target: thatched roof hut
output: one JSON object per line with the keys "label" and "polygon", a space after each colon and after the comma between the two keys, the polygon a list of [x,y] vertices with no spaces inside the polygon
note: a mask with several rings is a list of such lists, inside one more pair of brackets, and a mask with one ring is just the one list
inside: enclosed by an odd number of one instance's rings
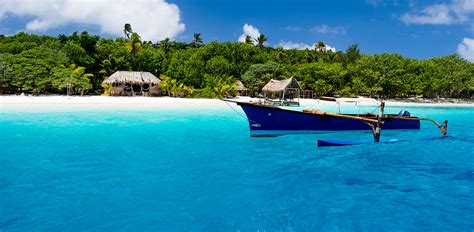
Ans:
{"label": "thatched roof hut", "polygon": [[299,90],[301,90],[301,87],[295,77],[290,77],[290,78],[282,80],[276,80],[272,79],[263,87],[262,91],[274,93],[283,92],[290,89]]}
{"label": "thatched roof hut", "polygon": [[236,84],[237,86],[235,88],[236,91],[244,91],[248,90],[240,80],[236,80]]}
{"label": "thatched roof hut", "polygon": [[149,72],[124,71],[117,71],[109,77],[102,82],[104,84],[115,84],[113,83],[124,84],[126,83],[131,84],[140,84],[138,85],[147,84],[158,84],[162,81],[161,80]]}

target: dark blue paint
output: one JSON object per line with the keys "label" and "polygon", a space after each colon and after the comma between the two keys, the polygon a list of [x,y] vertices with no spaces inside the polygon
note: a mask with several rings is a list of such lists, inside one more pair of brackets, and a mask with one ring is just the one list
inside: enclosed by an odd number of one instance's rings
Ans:
{"label": "dark blue paint", "polygon": [[[319,131],[335,131],[358,130],[370,130],[370,127],[362,121],[350,119],[332,117],[328,116],[323,116],[297,111],[288,110],[275,107],[271,107],[251,104],[247,103],[238,103],[242,108],[247,116],[252,137],[255,136],[273,135],[272,131],[277,131],[281,134],[288,134],[305,131],[315,133]],[[382,129],[392,130],[393,129],[420,129],[420,121],[412,121],[392,119],[386,119]]]}

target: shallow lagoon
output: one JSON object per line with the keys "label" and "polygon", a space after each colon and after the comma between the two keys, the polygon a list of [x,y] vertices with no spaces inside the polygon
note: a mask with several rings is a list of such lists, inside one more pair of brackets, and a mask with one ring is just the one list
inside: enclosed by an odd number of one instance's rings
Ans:
{"label": "shallow lagoon", "polygon": [[[453,138],[434,141],[404,142],[393,144],[324,148],[316,148],[317,139],[348,139],[368,141],[372,138],[369,132],[326,133],[313,135],[290,135],[274,138],[250,138],[246,121],[228,107],[204,107],[200,108],[122,109],[84,109],[66,110],[41,109],[1,110],[0,115],[0,231],[22,231],[41,230],[56,231],[85,230],[102,231],[133,230],[186,231],[190,230],[233,231],[407,231],[471,231],[474,227],[474,138],[474,108],[407,108],[414,115],[449,121],[448,132]],[[421,131],[382,131],[382,139],[425,137],[438,134],[437,127],[423,122]],[[401,107],[388,107],[388,113],[397,113]]]}

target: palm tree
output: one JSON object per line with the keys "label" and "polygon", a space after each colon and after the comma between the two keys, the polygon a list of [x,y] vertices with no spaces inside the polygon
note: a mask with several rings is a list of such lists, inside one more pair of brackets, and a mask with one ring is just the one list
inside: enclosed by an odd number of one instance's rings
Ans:
{"label": "palm tree", "polygon": [[317,51],[320,51],[325,52],[326,50],[326,44],[323,42],[322,41],[318,42],[315,46],[315,50]]}
{"label": "palm tree", "polygon": [[177,83],[175,79],[171,79],[170,77],[163,75],[160,76],[160,77],[162,80],[161,84],[160,82],[160,87],[163,91],[167,93],[168,96],[172,96],[172,93],[176,87]]}
{"label": "palm tree", "polygon": [[171,43],[169,38],[165,38],[165,39],[159,42],[159,47],[165,54],[169,59],[169,56],[171,48]]}
{"label": "palm tree", "polygon": [[311,53],[310,53],[309,49],[305,49],[304,51],[303,58],[304,62],[309,63],[312,61]]}
{"label": "palm tree", "polygon": [[129,40],[130,38],[130,36],[133,32],[130,24],[128,23],[127,22],[124,26],[124,33]]}
{"label": "palm tree", "polygon": [[245,37],[245,39],[244,43],[247,44],[253,45],[254,41],[252,37],[248,35]]}
{"label": "palm tree", "polygon": [[349,46],[346,52],[346,55],[348,59],[349,64],[350,63],[354,63],[360,56],[360,50],[357,43],[356,43]]}
{"label": "palm tree", "polygon": [[257,46],[261,48],[265,45],[263,44],[268,41],[268,39],[264,34],[260,34],[260,36],[256,39],[257,45]]}
{"label": "palm tree", "polygon": [[193,47],[194,48],[203,43],[203,41],[201,37],[201,33],[194,33],[194,39],[191,43],[191,47]]}
{"label": "palm tree", "polygon": [[69,67],[69,75],[66,75],[64,79],[64,86],[66,87],[66,91],[68,96],[72,95],[74,92],[74,88],[76,88],[77,87],[80,92],[81,96],[83,95],[85,91],[92,88],[92,85],[90,80],[94,75],[89,73],[85,73],[85,67],[78,66],[75,64],[71,64]]}
{"label": "palm tree", "polygon": [[278,47],[276,50],[276,57],[279,62],[282,62],[284,58],[285,54],[284,49],[282,47]]}
{"label": "palm tree", "polygon": [[131,37],[128,45],[130,54],[134,55],[140,50],[141,44],[141,40],[140,36],[136,33],[133,33]]}

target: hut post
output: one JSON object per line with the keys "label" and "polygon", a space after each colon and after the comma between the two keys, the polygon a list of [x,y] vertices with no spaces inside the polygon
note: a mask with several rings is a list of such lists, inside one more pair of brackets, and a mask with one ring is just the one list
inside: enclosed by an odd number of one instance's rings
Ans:
{"label": "hut post", "polygon": [[297,89],[297,94],[298,102],[298,106],[300,103],[300,89]]}
{"label": "hut post", "polygon": [[140,75],[141,80],[140,85],[140,93],[142,97],[144,93],[143,92],[143,85],[144,81],[143,77],[143,73],[141,70]]}
{"label": "hut post", "polygon": [[[126,93],[124,92],[131,93],[134,97],[136,93],[137,94],[141,93],[142,97],[145,94],[144,83],[158,83],[162,81],[152,74],[148,72],[121,71],[117,71],[102,82],[106,84],[122,83],[120,86],[124,89],[120,91]],[[132,86],[140,85],[140,89],[136,88],[136,92]]]}

